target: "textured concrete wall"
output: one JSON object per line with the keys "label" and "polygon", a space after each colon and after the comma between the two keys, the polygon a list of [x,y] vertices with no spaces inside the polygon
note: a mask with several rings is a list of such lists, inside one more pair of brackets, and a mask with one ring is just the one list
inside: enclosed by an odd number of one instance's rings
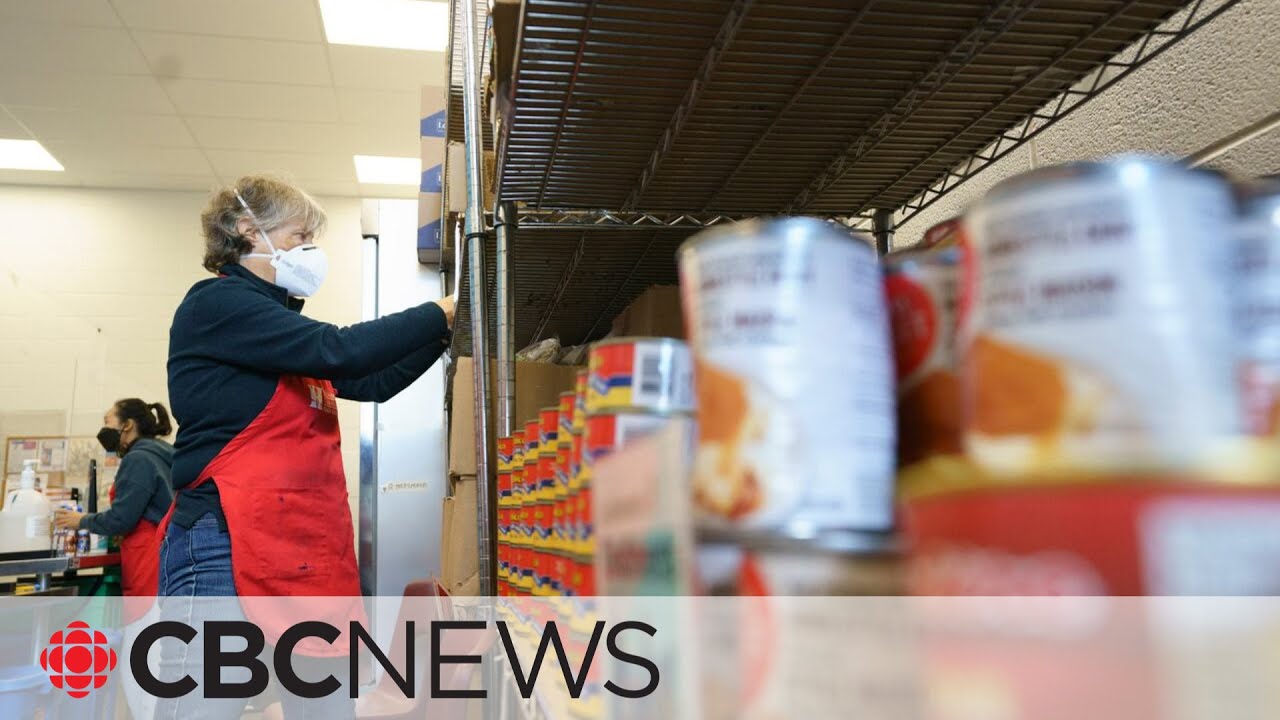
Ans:
{"label": "textured concrete wall", "polygon": [[[898,249],[917,243],[928,226],[960,213],[998,181],[1037,166],[1102,157],[1121,152],[1141,152],[1184,157],[1211,145],[1280,109],[1280,43],[1275,40],[1280,28],[1280,0],[1241,0],[1238,4],[1082,106],[1024,146],[1010,153],[899,227],[893,242]],[[1280,172],[1280,129],[1220,156],[1210,165],[1247,176]],[[1205,7],[1218,6],[1212,0]]]}

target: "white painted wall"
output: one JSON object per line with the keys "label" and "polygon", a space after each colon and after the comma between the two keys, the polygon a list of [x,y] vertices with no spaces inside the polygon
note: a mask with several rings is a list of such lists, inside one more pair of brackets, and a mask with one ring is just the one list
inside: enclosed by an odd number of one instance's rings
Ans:
{"label": "white painted wall", "polygon": [[[1280,110],[1280,88],[1276,68],[1280,66],[1280,43],[1273,42],[1280,23],[1280,3],[1275,0],[1243,0],[1037,136],[1033,142],[1012,152],[899,227],[894,238],[895,249],[916,244],[931,225],[958,214],[1000,180],[1038,166],[1098,158],[1122,152],[1145,152],[1184,158]],[[1223,156],[1211,165],[1243,175],[1256,175],[1280,172],[1280,131],[1274,131]],[[1211,0],[1206,7],[1216,6],[1220,0]]]}
{"label": "white painted wall", "polygon": [[[96,434],[105,409],[118,398],[134,396],[168,405],[166,371],[168,332],[174,310],[191,284],[209,275],[201,266],[202,248],[198,217],[207,199],[206,193],[58,188],[0,185],[0,435],[35,434]],[[360,321],[360,200],[320,198],[329,216],[329,230],[320,241],[330,257],[330,275],[321,291],[306,306],[307,316],[342,325]],[[354,509],[358,479],[358,404],[340,402],[344,461]]]}

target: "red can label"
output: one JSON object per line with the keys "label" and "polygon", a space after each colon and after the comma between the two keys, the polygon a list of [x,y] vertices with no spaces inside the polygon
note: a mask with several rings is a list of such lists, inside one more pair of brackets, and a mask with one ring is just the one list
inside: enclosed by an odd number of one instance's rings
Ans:
{"label": "red can label", "polygon": [[517,430],[512,435],[512,444],[510,466],[513,471],[523,465],[524,447],[524,434],[523,430]]}
{"label": "red can label", "polygon": [[536,498],[541,501],[549,501],[554,498],[556,481],[556,458],[554,454],[550,455],[545,454],[539,457],[538,472],[538,481]]}
{"label": "red can label", "polygon": [[497,460],[497,468],[498,472],[509,471],[511,465],[513,453],[513,438],[509,436],[498,438],[496,450]]}
{"label": "red can label", "polygon": [[522,487],[525,503],[530,502],[534,497],[537,489],[539,468],[537,456],[526,456],[526,461],[524,467],[523,479]]}
{"label": "red can label", "polygon": [[559,444],[557,448],[555,470],[555,483],[554,488],[555,498],[562,499],[568,497],[572,455],[572,445]]}
{"label": "red can label", "polygon": [[524,450],[523,454],[526,464],[531,456],[536,457],[539,451],[539,422],[535,420],[527,422],[523,433],[524,439]]}
{"label": "red can label", "polygon": [[558,408],[543,408],[539,414],[539,454],[545,454],[549,449],[553,452],[558,436],[559,413]]}
{"label": "red can label", "polygon": [[513,495],[513,481],[511,472],[499,470],[497,478],[497,484],[499,500],[499,504],[509,502]]}
{"label": "red can label", "polygon": [[558,415],[558,438],[565,438],[572,434],[573,415],[576,402],[576,394],[573,392],[565,392],[560,394],[559,398]]}
{"label": "red can label", "polygon": [[575,383],[575,397],[572,421],[572,432],[577,433],[584,432],[586,415],[585,413],[586,400],[589,378],[589,370],[579,370],[576,376]]}

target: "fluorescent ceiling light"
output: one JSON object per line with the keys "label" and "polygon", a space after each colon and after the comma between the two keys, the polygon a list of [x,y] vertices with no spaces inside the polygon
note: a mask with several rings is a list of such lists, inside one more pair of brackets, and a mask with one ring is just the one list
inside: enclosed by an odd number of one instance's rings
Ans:
{"label": "fluorescent ceiling light", "polygon": [[64,167],[37,141],[33,140],[7,139],[0,139],[0,168],[8,169],[48,171],[64,171]]}
{"label": "fluorescent ceiling light", "polygon": [[449,27],[447,3],[422,0],[319,0],[326,37],[331,44],[355,45],[414,50],[443,51],[447,45]]}
{"label": "fluorescent ceiling light", "polygon": [[354,161],[358,182],[365,184],[416,185],[421,184],[421,162],[419,158],[354,155]]}

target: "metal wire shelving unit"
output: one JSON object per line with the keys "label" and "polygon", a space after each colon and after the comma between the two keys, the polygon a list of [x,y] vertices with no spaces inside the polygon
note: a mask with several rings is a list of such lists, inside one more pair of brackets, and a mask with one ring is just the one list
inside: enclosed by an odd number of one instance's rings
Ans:
{"label": "metal wire shelving unit", "polygon": [[[494,27],[494,45],[514,49],[511,77],[495,78],[497,118],[483,117],[487,136],[467,136],[469,156],[491,146],[497,154],[497,232],[461,279],[464,302],[473,276],[500,290],[460,305],[455,350],[487,366],[481,347],[498,348],[498,415],[509,401],[511,349],[554,334],[566,345],[598,339],[612,317],[649,284],[675,282],[674,250],[687,236],[708,225],[752,215],[783,213],[821,215],[875,233],[878,246],[886,250],[894,228],[1227,10],[1236,0],[529,0],[519,6],[519,22]],[[455,0],[450,133],[489,112],[478,79],[459,74],[467,47],[482,58],[485,0]],[[463,22],[466,2],[477,2],[474,25]],[[496,434],[509,431],[502,416]],[[468,192],[480,192],[476,176]]]}

